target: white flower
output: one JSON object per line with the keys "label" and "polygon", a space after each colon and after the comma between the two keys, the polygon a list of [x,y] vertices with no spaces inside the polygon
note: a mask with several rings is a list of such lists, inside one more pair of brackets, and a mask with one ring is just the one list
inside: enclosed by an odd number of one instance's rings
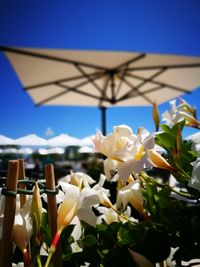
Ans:
{"label": "white flower", "polygon": [[78,245],[77,241],[81,238],[82,232],[81,224],[79,219],[76,215],[71,222],[72,225],[74,225],[74,228],[71,234],[71,235],[74,239],[74,241],[71,245],[72,251],[74,252],[78,252],[82,250],[80,246]]}
{"label": "white flower", "polygon": [[[125,162],[119,164],[118,168],[119,178],[120,178],[126,181],[130,174],[135,173],[135,174],[139,173],[145,168],[149,168],[153,166],[151,160],[150,162],[148,151],[152,149],[153,148],[155,144],[154,139],[154,134],[149,134],[149,133],[146,129],[142,128],[140,128],[138,132],[138,134],[134,142],[131,146],[129,150],[129,155],[127,151],[121,151],[121,158],[126,161],[123,161]],[[124,154],[125,156],[122,155]]]}
{"label": "white flower", "polygon": [[191,187],[196,189],[200,191],[200,156],[196,161],[192,163],[193,167],[192,177],[191,180],[190,180],[188,185]]}
{"label": "white flower", "polygon": [[118,176],[116,176],[116,170],[118,165],[118,161],[116,160],[110,159],[112,158],[106,158],[108,159],[104,160],[104,172],[106,176],[107,179],[113,181],[118,180]]}
{"label": "white flower", "polygon": [[97,222],[97,224],[101,224],[104,220],[106,223],[107,224],[111,224],[111,223],[119,221],[119,217],[117,213],[113,209],[104,207],[98,207],[98,211],[102,214],[98,217]]}
{"label": "white flower", "polygon": [[[131,128],[125,125],[120,125],[122,126],[114,127],[113,133],[105,137],[100,133],[98,133],[94,141],[95,145],[97,151],[103,154],[109,158],[104,161],[104,167],[105,173],[108,179],[116,180],[120,178],[126,181],[130,174],[134,173],[136,174],[142,171],[144,168],[151,167],[152,165],[147,152],[154,147],[155,143],[154,140],[155,134],[150,134],[145,128],[140,128],[137,135],[133,135]],[[116,170],[119,175],[115,175],[112,179],[112,177]]]}
{"label": "white flower", "polygon": [[121,208],[125,209],[129,203],[139,212],[141,216],[146,217],[146,212],[144,211],[143,202],[143,198],[142,191],[139,180],[137,180],[132,182],[118,191],[117,200],[117,204],[116,202],[117,208]]}
{"label": "white flower", "polygon": [[88,175],[84,173],[80,172],[74,172],[76,173],[70,172],[72,173],[63,178],[59,180],[59,184],[62,184],[63,182],[67,183],[65,182],[78,186],[81,190],[82,188],[83,187],[90,187],[90,185],[95,183],[95,180],[94,180]]}
{"label": "white flower", "polygon": [[135,134],[134,136],[130,127],[126,125],[119,125],[121,126],[114,127],[114,132],[106,137],[105,137],[99,132],[97,132],[97,134],[94,139],[94,143],[96,151],[101,153],[108,157],[114,159],[119,160],[121,159],[117,157],[116,152],[121,150],[122,149],[126,146],[128,147],[130,142],[132,142],[135,138]]}
{"label": "white flower", "polygon": [[22,262],[17,263],[19,264],[12,263],[12,267],[24,267],[24,263]]}
{"label": "white flower", "polygon": [[93,206],[100,203],[101,201],[98,191],[95,190],[90,188],[85,188],[81,191],[79,199],[79,205],[77,215],[79,218],[81,220],[93,226],[96,226],[96,220],[97,218],[92,209]]}
{"label": "white flower", "polygon": [[186,125],[192,126],[195,125],[199,126],[200,124],[200,123],[195,117],[195,111],[187,102],[182,99],[179,99],[180,103],[180,104],[176,106],[176,100],[170,101],[171,110],[167,111],[165,111],[162,115],[162,120],[165,121],[166,124],[171,127],[180,122],[183,120],[187,121],[186,122]]}
{"label": "white flower", "polygon": [[[82,220],[91,225],[96,225],[96,217],[92,210],[92,206],[100,203],[101,199],[99,190],[90,188],[91,187],[86,187],[81,190],[76,186],[63,182],[62,181],[61,185],[64,192],[64,199],[58,210],[58,226],[62,226],[63,225],[68,224],[68,220],[69,218],[67,216],[72,209],[74,209],[74,213],[73,216],[77,215],[78,216],[80,220]],[[68,218],[66,222],[65,217]],[[75,206],[76,204],[76,208],[74,208]]]}

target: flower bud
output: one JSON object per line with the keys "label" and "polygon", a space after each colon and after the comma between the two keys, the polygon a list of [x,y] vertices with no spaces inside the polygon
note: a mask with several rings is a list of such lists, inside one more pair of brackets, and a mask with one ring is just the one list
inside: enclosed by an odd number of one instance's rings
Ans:
{"label": "flower bud", "polygon": [[34,189],[34,191],[31,206],[31,215],[33,222],[33,231],[35,235],[36,233],[36,239],[39,238],[40,232],[40,227],[42,219],[42,202],[40,196],[40,192],[37,182]]}
{"label": "flower bud", "polygon": [[173,172],[176,172],[176,169],[169,164],[161,155],[152,149],[148,151],[149,157],[154,166],[162,169],[166,169]]}
{"label": "flower bud", "polygon": [[158,107],[156,103],[154,103],[153,106],[152,114],[154,122],[156,129],[157,132],[159,128],[159,126],[160,121]]}

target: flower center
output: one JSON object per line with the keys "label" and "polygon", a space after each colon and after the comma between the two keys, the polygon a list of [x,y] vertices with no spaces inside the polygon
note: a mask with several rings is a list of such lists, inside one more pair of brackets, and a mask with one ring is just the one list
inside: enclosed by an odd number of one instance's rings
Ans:
{"label": "flower center", "polygon": [[135,158],[137,161],[141,160],[141,159],[143,156],[145,152],[144,150],[144,146],[141,146],[140,150],[136,153]]}

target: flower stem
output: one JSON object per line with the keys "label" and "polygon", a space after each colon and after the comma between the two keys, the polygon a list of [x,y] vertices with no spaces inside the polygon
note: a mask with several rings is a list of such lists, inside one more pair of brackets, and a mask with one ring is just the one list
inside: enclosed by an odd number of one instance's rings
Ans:
{"label": "flower stem", "polygon": [[47,260],[45,264],[45,267],[48,267],[49,265],[54,252],[55,251],[50,249],[49,254]]}
{"label": "flower stem", "polygon": [[37,260],[38,267],[42,267],[41,259],[39,253],[36,257],[36,262]]}
{"label": "flower stem", "polygon": [[50,263],[52,257],[56,249],[56,247],[60,238],[61,234],[63,229],[59,229],[54,237],[52,244],[50,248],[48,257],[46,263],[45,262],[45,267],[48,267]]}

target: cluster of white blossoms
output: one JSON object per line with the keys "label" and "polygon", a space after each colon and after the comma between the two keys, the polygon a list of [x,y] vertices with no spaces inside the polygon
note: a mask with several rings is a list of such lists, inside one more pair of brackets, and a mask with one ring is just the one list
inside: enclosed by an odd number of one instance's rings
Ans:
{"label": "cluster of white blossoms", "polygon": [[104,162],[104,170],[106,177],[112,181],[116,181],[121,178],[125,183],[131,175],[135,176],[145,169],[150,168],[154,166],[158,166],[162,164],[162,168],[169,168],[169,165],[167,163],[154,148],[155,144],[155,133],[150,134],[145,128],[139,128],[137,135],[133,134],[132,130],[129,126],[125,125],[121,125],[114,128],[114,132],[109,135],[104,137],[99,131],[94,139],[94,142],[96,151],[103,154],[107,157]]}
{"label": "cluster of white blossoms", "polygon": [[180,122],[184,120],[185,120],[187,126],[200,127],[200,123],[196,118],[196,112],[195,108],[191,107],[187,102],[180,98],[179,99],[179,103],[180,104],[176,105],[176,99],[173,100],[169,102],[170,104],[171,109],[169,111],[165,111],[162,115],[162,119],[167,125],[171,127]]}
{"label": "cluster of white blossoms", "polygon": [[[156,133],[151,134],[144,128],[139,128],[136,135],[128,125],[120,125],[115,127],[112,133],[107,136],[103,136],[99,131],[93,139],[95,151],[102,154],[106,157],[104,161],[104,174],[101,174],[98,182],[92,179],[89,175],[79,172],[70,174],[59,180],[58,184],[61,188],[56,196],[58,206],[56,242],[53,242],[49,251],[54,251],[62,232],[67,226],[71,224],[75,225],[72,235],[74,239],[72,246],[72,251],[78,251],[82,248],[80,248],[77,241],[81,238],[83,229],[81,225],[83,222],[94,227],[103,222],[110,224],[114,222],[138,221],[131,213],[131,209],[134,208],[143,220],[147,220],[149,215],[144,207],[144,201],[142,191],[141,172],[153,167],[156,167],[169,170],[173,174],[176,170],[156,151],[155,140]],[[21,249],[22,253],[26,252],[26,248],[33,232],[33,216],[37,217],[37,223],[39,223],[42,212],[47,212],[42,210],[41,197],[46,201],[46,195],[40,195],[38,186],[36,184],[33,197],[27,197],[24,205],[20,207],[20,199],[18,195],[16,201],[17,205],[13,233],[13,239],[17,246]],[[167,111],[163,114],[163,119],[170,127],[183,120],[188,124],[199,127],[199,123],[195,117],[195,113],[194,109],[181,99],[177,107],[175,100],[170,102],[171,110]],[[189,186],[199,190],[200,192],[200,179],[199,175],[200,165],[199,157],[193,164],[193,171]],[[112,203],[110,199],[110,191],[103,186],[106,180],[117,183],[116,199]],[[0,193],[0,239],[2,234],[4,200],[4,196]]]}

